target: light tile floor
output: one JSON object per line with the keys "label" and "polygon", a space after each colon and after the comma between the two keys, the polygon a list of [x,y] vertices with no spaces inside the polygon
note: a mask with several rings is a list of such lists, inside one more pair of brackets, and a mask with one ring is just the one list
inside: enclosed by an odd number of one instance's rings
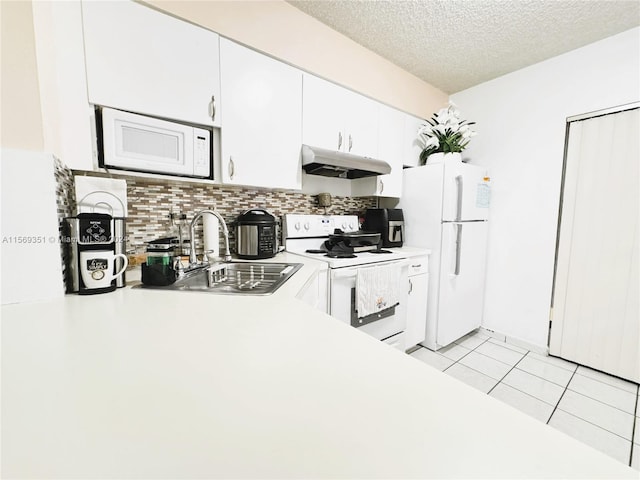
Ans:
{"label": "light tile floor", "polygon": [[554,357],[540,355],[489,336],[481,331],[477,331],[436,352],[421,347],[410,355],[440,370],[477,389],[486,393],[640,471],[640,413],[638,403],[639,385]]}

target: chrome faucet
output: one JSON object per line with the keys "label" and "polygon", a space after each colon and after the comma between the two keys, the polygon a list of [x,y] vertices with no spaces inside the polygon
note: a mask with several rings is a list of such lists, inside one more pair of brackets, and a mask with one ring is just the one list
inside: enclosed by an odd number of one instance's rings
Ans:
{"label": "chrome faucet", "polygon": [[232,260],[229,247],[229,238],[228,229],[225,221],[221,215],[217,212],[212,210],[202,210],[196,214],[190,224],[190,232],[191,248],[189,260],[192,266],[197,264],[196,250],[195,245],[195,226],[198,220],[205,214],[210,214],[216,217],[220,222],[224,239],[224,244],[225,250],[223,258],[228,262]]}

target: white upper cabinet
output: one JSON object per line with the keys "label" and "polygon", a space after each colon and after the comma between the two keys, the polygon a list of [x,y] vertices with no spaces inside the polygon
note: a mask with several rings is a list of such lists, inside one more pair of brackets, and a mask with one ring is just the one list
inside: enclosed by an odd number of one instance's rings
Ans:
{"label": "white upper cabinet", "polygon": [[406,114],[404,121],[403,157],[402,160],[404,166],[414,167],[420,165],[419,157],[422,151],[422,147],[418,139],[417,131],[420,126],[426,122],[422,119]]}
{"label": "white upper cabinet", "polygon": [[354,154],[374,158],[379,158],[378,146],[379,122],[379,103],[361,95],[346,90],[345,114],[345,118],[347,122],[345,128],[345,151]]}
{"label": "white upper cabinet", "polygon": [[379,122],[378,151],[377,158],[385,161],[390,164],[392,170],[390,174],[352,180],[352,196],[376,196],[400,198],[402,190],[403,151],[405,136],[405,120],[406,114],[398,110],[379,104]]}
{"label": "white upper cabinet", "polygon": [[303,101],[303,144],[374,158],[378,158],[378,103],[363,96],[314,76],[306,74],[304,76]]}
{"label": "white upper cabinet", "polygon": [[220,126],[219,36],[215,33],[156,11],[140,4],[128,1],[85,1],[82,5],[89,102],[139,113],[147,114],[206,125]]}
{"label": "white upper cabinet", "polygon": [[224,97],[224,124],[221,130],[221,167],[222,183],[287,189],[301,189],[301,168],[300,159],[302,123],[302,72],[290,66],[223,38],[220,41],[221,79],[221,90]]}

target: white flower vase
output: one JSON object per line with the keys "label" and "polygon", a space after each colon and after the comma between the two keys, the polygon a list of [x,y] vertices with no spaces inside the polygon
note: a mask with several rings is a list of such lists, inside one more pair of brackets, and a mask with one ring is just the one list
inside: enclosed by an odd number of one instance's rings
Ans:
{"label": "white flower vase", "polygon": [[460,163],[462,158],[461,153],[457,152],[450,153],[436,152],[438,153],[433,153],[427,157],[426,165],[432,164],[449,163]]}

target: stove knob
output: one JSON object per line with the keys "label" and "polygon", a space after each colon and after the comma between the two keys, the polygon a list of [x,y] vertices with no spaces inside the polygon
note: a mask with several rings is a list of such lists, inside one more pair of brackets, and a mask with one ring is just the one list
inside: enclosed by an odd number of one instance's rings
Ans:
{"label": "stove knob", "polygon": [[300,230],[301,227],[300,222],[296,222],[294,226],[295,230]]}
{"label": "stove knob", "polygon": [[355,228],[353,224],[351,222],[349,225],[349,229],[351,230],[355,230]]}
{"label": "stove knob", "polygon": [[341,226],[343,231],[346,231],[348,226],[348,225],[345,221]]}
{"label": "stove knob", "polygon": [[307,230],[307,232],[310,228],[310,223],[308,222],[307,221],[304,225],[305,230]]}

